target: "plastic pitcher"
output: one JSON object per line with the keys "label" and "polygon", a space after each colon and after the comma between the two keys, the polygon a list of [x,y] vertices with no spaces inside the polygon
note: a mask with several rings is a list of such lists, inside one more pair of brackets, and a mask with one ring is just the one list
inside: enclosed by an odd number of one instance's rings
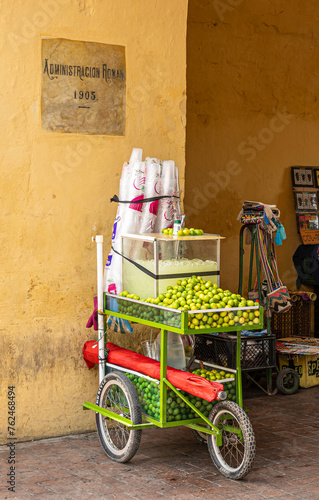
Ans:
{"label": "plastic pitcher", "polygon": [[[167,365],[176,369],[185,370],[186,366],[185,351],[183,341],[181,335],[177,333],[168,331],[167,334]],[[156,359],[160,361],[161,338],[161,334],[158,335],[155,342],[156,346],[155,349],[156,355]]]}
{"label": "plastic pitcher", "polygon": [[145,341],[141,342],[143,350],[144,355],[151,358],[156,359],[155,344],[155,342]]}

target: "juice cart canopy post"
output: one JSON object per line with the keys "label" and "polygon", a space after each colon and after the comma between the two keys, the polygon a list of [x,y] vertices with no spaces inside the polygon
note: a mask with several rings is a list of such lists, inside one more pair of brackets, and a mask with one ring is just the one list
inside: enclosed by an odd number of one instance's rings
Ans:
{"label": "juice cart canopy post", "polygon": [[[103,235],[97,235],[94,237],[92,237],[92,241],[96,241],[97,255],[97,294],[98,310],[101,311],[103,310],[103,303],[104,299],[103,288],[103,265],[104,267],[103,258]],[[99,359],[102,360],[105,358],[104,331],[104,318],[102,314],[98,314],[98,323],[99,355]],[[99,362],[99,381],[102,381],[105,375],[105,362]]]}
{"label": "juice cart canopy post", "polygon": [[121,238],[122,274],[123,289],[142,297],[156,297],[161,293],[165,293],[168,286],[175,286],[177,280],[186,278],[196,275],[219,285],[220,269],[220,241],[223,237],[211,234],[206,234],[199,236],[186,236],[176,237],[159,234],[123,234]]}

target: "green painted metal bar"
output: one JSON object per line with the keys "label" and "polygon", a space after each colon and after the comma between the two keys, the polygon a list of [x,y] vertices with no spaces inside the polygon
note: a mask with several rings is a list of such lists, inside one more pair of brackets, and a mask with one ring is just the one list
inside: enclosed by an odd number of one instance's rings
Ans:
{"label": "green painted metal bar", "polygon": [[240,232],[240,236],[239,255],[239,279],[238,292],[241,296],[242,293],[243,281],[243,258],[244,252],[243,241],[243,237],[244,227],[246,226],[242,226]]}
{"label": "green painted metal bar", "polygon": [[85,401],[83,405],[86,409],[92,410],[105,416],[131,426],[134,424],[131,420],[121,416],[111,411],[101,407],[93,403],[91,403],[87,401]]}
{"label": "green painted metal bar", "polygon": [[181,331],[188,330],[188,313],[186,312],[182,312],[181,315]]}
{"label": "green painted metal bar", "polygon": [[216,437],[216,444],[218,447],[222,446],[222,435],[219,431],[219,433],[216,433],[213,429],[209,429],[206,427],[205,427],[198,425],[189,424],[187,427],[206,434],[213,435]]}
{"label": "green painted metal bar", "polygon": [[98,405],[85,401],[83,405],[83,409],[90,410],[92,410],[105,416],[109,418],[125,425],[130,429],[134,430],[147,428],[149,427],[153,427],[153,424],[150,423],[134,424],[131,420],[124,417],[104,408],[98,406]]}
{"label": "green painted metal bar", "polygon": [[[267,333],[270,334],[271,334],[271,317],[269,316],[267,316]],[[268,305],[268,300],[269,300],[267,296],[267,307]]]}
{"label": "green painted metal bar", "polygon": [[[200,432],[212,435],[216,435],[216,433],[214,430],[198,425],[194,424],[190,424],[186,426]],[[225,431],[238,434],[240,436],[242,436],[242,432],[240,428],[235,428],[235,427],[223,424],[222,430]]]}
{"label": "green painted metal bar", "polygon": [[267,394],[271,394],[272,392],[272,368],[266,368],[266,382]]}
{"label": "green painted metal bar", "polygon": [[243,407],[242,381],[241,362],[241,331],[237,331],[236,353],[236,401],[239,406]]}
{"label": "green painted metal bar", "polygon": [[259,303],[262,304],[262,298],[261,279],[260,259],[258,245],[257,226],[255,226],[252,231],[252,244],[253,242],[256,249],[256,264],[257,278],[259,297]]}
{"label": "green painted metal bar", "polygon": [[[154,423],[157,422],[155,425],[160,428],[169,428],[183,426],[187,426],[190,424],[199,424],[203,421],[202,420],[201,418],[195,418],[197,419],[183,420],[175,421],[171,421],[163,423],[159,421],[154,421]],[[147,419],[154,420],[150,418],[152,417],[146,417]]]}
{"label": "green painted metal bar", "polygon": [[199,432],[206,433],[204,434],[216,435],[216,432],[212,429],[205,427],[204,427],[200,425],[192,424],[188,424],[187,427],[188,427]]}
{"label": "green painted metal bar", "polygon": [[191,407],[196,414],[208,425],[218,434],[220,433],[219,429],[211,423],[211,421],[199,411],[199,409],[194,406],[184,395],[177,391],[175,387],[167,380],[165,380],[165,384],[172,390],[177,393],[180,398],[190,407]]}
{"label": "green painted metal bar", "polygon": [[160,379],[160,419],[161,423],[166,423],[167,419],[166,415],[167,397],[167,390],[165,382],[167,375],[167,330],[161,328],[161,344]]}
{"label": "green painted metal bar", "polygon": [[248,290],[249,291],[253,290],[252,289],[252,280],[253,268],[254,256],[254,252],[255,244],[254,239],[252,235],[252,231],[250,227],[246,229],[249,231],[250,231],[252,241],[251,242],[250,264],[249,271]]}
{"label": "green painted metal bar", "polygon": [[268,394],[267,390],[265,390],[265,388],[260,385],[253,377],[248,374],[250,373],[246,373],[245,376],[250,380],[259,388],[266,394]]}

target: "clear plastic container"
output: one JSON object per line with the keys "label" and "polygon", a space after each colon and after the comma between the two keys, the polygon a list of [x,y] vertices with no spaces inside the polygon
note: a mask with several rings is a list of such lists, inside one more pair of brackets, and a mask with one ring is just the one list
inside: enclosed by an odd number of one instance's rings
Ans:
{"label": "clear plastic container", "polygon": [[[174,368],[182,370],[186,370],[186,365],[185,350],[183,341],[181,335],[174,332],[167,331],[167,365]],[[155,347],[156,359],[160,361],[161,347],[161,334],[159,333],[156,339],[155,343]]]}
{"label": "clear plastic container", "polygon": [[123,234],[121,251],[122,261],[123,289],[135,294],[141,298],[156,297],[161,293],[165,293],[169,285],[174,286],[179,279],[186,279],[194,275],[202,277],[215,283],[219,284],[220,241],[222,237],[215,235],[186,236],[182,237],[156,234],[138,235]]}
{"label": "clear plastic container", "polygon": [[151,358],[155,359],[155,342],[151,342],[146,340],[141,343],[143,350],[143,354],[148,357]]}

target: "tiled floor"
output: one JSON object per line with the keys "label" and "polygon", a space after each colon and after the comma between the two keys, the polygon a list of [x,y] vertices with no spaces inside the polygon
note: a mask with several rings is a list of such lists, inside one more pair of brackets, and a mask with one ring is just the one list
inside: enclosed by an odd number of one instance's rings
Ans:
{"label": "tiled floor", "polygon": [[299,391],[293,396],[266,396],[259,392],[245,401],[256,436],[257,453],[253,469],[242,481],[227,480],[217,472],[208,454],[207,447],[197,443],[190,430],[183,428],[164,430],[149,429],[144,431],[141,444],[137,454],[129,464],[117,464],[108,459],[99,443],[96,433],[71,436],[17,444],[16,451],[17,464],[16,483],[16,494],[7,490],[8,452],[7,447],[0,447],[0,498],[13,500],[33,498],[54,499],[142,499],[153,500],[167,498],[183,500],[208,499],[216,500],[239,499],[319,499],[319,387]]}

